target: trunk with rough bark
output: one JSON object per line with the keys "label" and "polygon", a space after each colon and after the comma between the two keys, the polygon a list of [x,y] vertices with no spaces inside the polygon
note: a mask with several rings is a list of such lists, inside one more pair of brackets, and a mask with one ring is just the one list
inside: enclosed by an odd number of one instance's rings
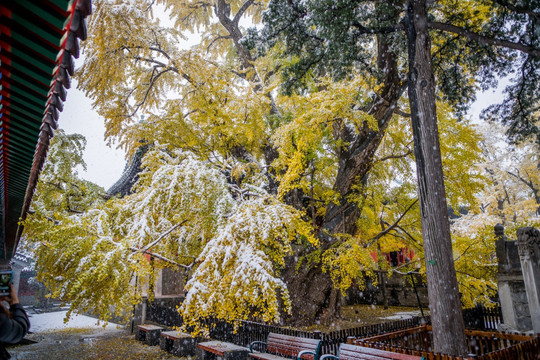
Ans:
{"label": "trunk with rough bark", "polygon": [[427,26],[426,0],[413,0],[408,3],[406,24],[409,50],[409,86],[408,90],[411,112],[417,171],[422,230],[424,244],[430,313],[433,325],[433,333],[434,351],[457,356],[467,355],[463,320],[458,287],[453,258],[448,215],[437,126],[434,77],[431,65],[430,39]]}

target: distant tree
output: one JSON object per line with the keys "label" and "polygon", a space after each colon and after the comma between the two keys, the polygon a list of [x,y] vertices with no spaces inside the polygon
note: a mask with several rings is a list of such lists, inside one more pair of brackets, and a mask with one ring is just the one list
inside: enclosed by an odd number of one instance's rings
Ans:
{"label": "distant tree", "polygon": [[508,144],[504,136],[505,130],[500,124],[483,124],[478,131],[484,135],[484,139],[479,144],[484,153],[484,159],[476,165],[484,172],[486,183],[485,189],[476,194],[477,204],[452,221],[452,230],[455,252],[459,254],[456,258],[456,267],[458,282],[466,289],[461,291],[463,304],[471,306],[480,301],[489,306],[497,288],[497,264],[495,256],[495,242],[494,225],[503,224],[509,237],[516,238],[516,230],[521,227],[529,226],[536,227],[540,226],[540,220],[538,192],[540,185],[539,154],[538,147],[532,140],[524,141],[519,144]]}

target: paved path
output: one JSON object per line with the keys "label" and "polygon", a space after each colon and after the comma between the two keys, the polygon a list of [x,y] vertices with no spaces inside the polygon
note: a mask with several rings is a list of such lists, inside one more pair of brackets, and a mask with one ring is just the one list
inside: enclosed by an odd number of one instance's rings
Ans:
{"label": "paved path", "polygon": [[119,328],[114,324],[109,324],[105,327],[96,324],[97,320],[92,318],[80,315],[73,318],[65,325],[63,321],[66,312],[61,312],[42,314],[35,314],[29,312],[32,333],[27,335],[26,339],[36,342],[30,344],[17,346],[8,348],[13,360],[80,360],[103,359],[111,360],[116,359],[127,360],[131,359],[144,360],[158,360],[163,359],[172,360],[181,359],[168,353],[160,351],[159,346],[148,346],[136,340],[130,331]]}
{"label": "paved path", "polygon": [[166,359],[171,360],[179,358],[160,350],[158,346],[149,346],[135,340],[133,335],[128,330],[94,329],[69,329],[58,330],[29,334],[26,339],[37,341],[37,343],[8,348],[13,360],[79,360],[102,359],[120,359],[124,360],[133,359],[143,360]]}

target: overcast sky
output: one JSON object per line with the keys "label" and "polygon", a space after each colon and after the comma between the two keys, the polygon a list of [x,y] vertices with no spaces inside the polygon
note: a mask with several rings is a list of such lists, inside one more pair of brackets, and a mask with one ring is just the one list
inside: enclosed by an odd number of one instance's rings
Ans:
{"label": "overcast sky", "polygon": [[86,97],[83,92],[76,88],[77,83],[73,80],[72,88],[68,90],[67,99],[64,105],[64,109],[59,118],[59,126],[65,130],[67,134],[76,133],[84,135],[87,140],[86,150],[84,154],[84,158],[87,165],[87,172],[80,169],[79,174],[82,178],[93,182],[107,189],[119,179],[125,166],[125,155],[123,151],[113,148],[107,146],[104,139],[104,133],[105,129],[103,119],[92,108],[91,100]]}

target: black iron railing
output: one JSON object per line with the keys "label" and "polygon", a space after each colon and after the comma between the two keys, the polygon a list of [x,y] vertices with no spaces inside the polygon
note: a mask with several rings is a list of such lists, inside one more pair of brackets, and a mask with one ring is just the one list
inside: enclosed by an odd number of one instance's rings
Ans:
{"label": "black iron railing", "polygon": [[[430,323],[430,316],[385,322],[373,325],[367,325],[351,328],[327,332],[315,331],[306,331],[248,321],[240,321],[236,325],[220,320],[207,320],[206,324],[210,331],[210,338],[234,343],[245,347],[254,341],[266,341],[269,333],[275,333],[294,336],[319,339],[323,340],[322,353],[327,354],[337,354],[340,343],[346,343],[348,337],[363,338],[411,328],[421,325]],[[501,321],[501,311],[499,307],[490,309],[479,307],[464,309],[463,314],[466,328],[480,330],[496,330],[498,325]],[[168,326],[182,326],[182,319],[176,311],[176,305],[166,300],[157,299],[148,304],[146,320]]]}

